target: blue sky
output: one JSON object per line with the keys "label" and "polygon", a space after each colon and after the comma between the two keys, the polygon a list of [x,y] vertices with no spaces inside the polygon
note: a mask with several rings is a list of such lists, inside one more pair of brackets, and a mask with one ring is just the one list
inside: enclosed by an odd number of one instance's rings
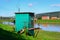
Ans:
{"label": "blue sky", "polygon": [[18,8],[20,8],[20,11],[23,12],[34,12],[35,14],[40,13],[52,12],[56,11],[60,11],[60,0],[0,0],[0,16],[14,16],[14,13],[17,12],[18,12]]}

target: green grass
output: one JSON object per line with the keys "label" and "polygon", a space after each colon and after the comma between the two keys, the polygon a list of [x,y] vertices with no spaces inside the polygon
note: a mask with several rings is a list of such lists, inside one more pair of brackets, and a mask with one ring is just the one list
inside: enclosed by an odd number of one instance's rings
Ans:
{"label": "green grass", "polygon": [[14,27],[9,25],[0,24],[0,40],[33,40],[35,39],[31,36],[27,36],[24,34],[21,35],[15,32],[14,31]]}
{"label": "green grass", "polygon": [[[36,36],[37,40],[60,40],[60,32],[52,32],[40,30],[40,33],[39,31],[37,38]],[[35,33],[37,31],[36,29]]]}
{"label": "green grass", "polygon": [[37,20],[36,24],[37,23],[60,23],[60,20]]}
{"label": "green grass", "polygon": [[14,26],[2,24],[0,24],[0,28],[2,28],[4,30],[10,31],[14,31],[13,27],[14,29]]}
{"label": "green grass", "polygon": [[[25,34],[21,34],[21,35],[16,33],[15,31],[14,33],[14,27],[9,25],[0,24],[0,40],[60,40],[60,32],[52,32],[40,30],[36,38],[35,36],[34,38],[31,36],[26,36]],[[35,30],[35,34],[37,31],[39,30]]]}

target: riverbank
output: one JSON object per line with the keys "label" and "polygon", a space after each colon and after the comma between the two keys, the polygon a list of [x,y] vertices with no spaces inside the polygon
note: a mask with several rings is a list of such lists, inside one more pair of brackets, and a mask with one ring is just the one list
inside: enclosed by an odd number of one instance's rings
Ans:
{"label": "riverbank", "polygon": [[[48,31],[40,30],[36,38],[38,40],[60,40],[60,32],[54,32]],[[37,31],[39,30],[35,30],[35,32]]]}
{"label": "riverbank", "polygon": [[0,40],[34,40],[36,39],[31,36],[27,36],[24,34],[21,35],[15,32],[14,27],[14,26],[2,24],[0,24]]}
{"label": "riverbank", "polygon": [[[27,36],[24,34],[21,35],[16,33],[14,30],[13,26],[14,27],[15,26],[8,25],[0,24],[0,40],[60,40],[60,32],[52,32],[48,31],[40,30],[36,38],[35,36],[34,38],[31,36]],[[35,33],[39,31],[37,30],[35,30]]]}
{"label": "riverbank", "polygon": [[42,23],[40,24],[45,23],[54,23],[52,24],[56,23],[60,23],[60,20],[37,20],[36,24],[37,23]]}
{"label": "riverbank", "polygon": [[13,22],[15,20],[0,20],[0,23],[8,21],[6,22]]}

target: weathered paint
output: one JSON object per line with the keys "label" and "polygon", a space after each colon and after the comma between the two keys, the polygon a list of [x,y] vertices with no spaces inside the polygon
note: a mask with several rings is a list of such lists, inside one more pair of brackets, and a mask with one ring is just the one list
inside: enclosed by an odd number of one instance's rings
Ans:
{"label": "weathered paint", "polygon": [[30,14],[16,14],[16,31],[18,31],[24,28],[25,24],[27,26],[29,25],[27,25],[29,21],[29,16],[28,15]]}

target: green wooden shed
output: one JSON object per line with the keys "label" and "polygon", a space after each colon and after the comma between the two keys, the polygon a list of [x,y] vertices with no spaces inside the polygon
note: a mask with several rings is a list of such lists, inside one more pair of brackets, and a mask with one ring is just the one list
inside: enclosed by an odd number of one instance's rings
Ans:
{"label": "green wooden shed", "polygon": [[[30,12],[18,12],[16,13],[15,14],[15,31],[17,32],[21,30],[26,26],[28,28],[33,28],[34,26],[33,19],[34,21],[34,13]],[[29,31],[31,34],[32,36],[34,34],[34,30]]]}

